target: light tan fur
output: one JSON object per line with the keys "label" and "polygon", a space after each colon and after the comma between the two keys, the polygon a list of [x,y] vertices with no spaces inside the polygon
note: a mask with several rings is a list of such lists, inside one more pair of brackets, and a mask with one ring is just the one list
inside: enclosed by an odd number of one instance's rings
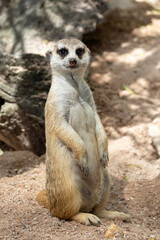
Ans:
{"label": "light tan fur", "polygon": [[[87,225],[99,225],[101,220],[97,217],[109,219],[119,218],[123,219],[130,218],[127,214],[116,212],[110,212],[105,209],[108,200],[110,187],[109,176],[106,168],[108,160],[108,150],[107,137],[97,112],[92,93],[88,85],[84,79],[84,75],[88,66],[90,59],[89,49],[80,41],[76,39],[62,39],[56,43],[53,49],[49,52],[50,58],[50,63],[52,71],[52,82],[45,108],[46,147],[46,190],[41,191],[37,196],[37,201],[45,207],[49,208],[52,215],[61,219],[67,219],[74,220]],[[83,55],[77,55],[77,49],[83,49]],[[61,54],[65,52],[67,48],[67,54]]]}

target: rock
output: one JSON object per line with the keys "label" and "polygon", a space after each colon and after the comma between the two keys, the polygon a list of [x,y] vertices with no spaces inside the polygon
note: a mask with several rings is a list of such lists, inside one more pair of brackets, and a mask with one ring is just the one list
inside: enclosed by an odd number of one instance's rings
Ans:
{"label": "rock", "polygon": [[116,1],[118,0],[113,0],[109,2],[109,8],[112,9],[118,8],[119,9],[123,10],[127,9],[131,9],[135,7],[135,3],[131,0],[122,0]]}
{"label": "rock", "polygon": [[25,54],[20,58],[16,58],[10,55],[4,53],[0,55],[0,140],[16,150],[29,150],[39,155],[43,154],[45,151],[44,122],[44,108],[47,95],[50,85],[51,76],[49,68],[45,58],[39,55],[29,54]]}
{"label": "rock", "polygon": [[106,12],[108,8],[108,0],[92,0],[88,1],[82,0],[53,0],[55,1],[48,0],[44,1],[44,0],[15,0],[11,1],[5,1],[1,4],[0,27],[1,28],[0,37],[5,45],[8,53],[19,55],[23,53],[35,53],[44,54],[48,48],[48,44],[52,41],[66,37],[75,37],[81,39],[83,34],[95,30],[97,24],[101,22],[104,18]]}
{"label": "rock", "polygon": [[152,139],[152,143],[157,152],[157,153],[160,158],[160,117],[157,117],[157,119],[156,117],[150,125],[149,128],[149,134]]}
{"label": "rock", "polygon": [[108,238],[112,238],[117,234],[123,236],[123,230],[121,228],[114,224],[112,224],[109,228],[105,234],[105,237]]}
{"label": "rock", "polygon": [[[144,1],[150,5],[154,8],[159,9],[160,7],[160,0],[146,0]],[[139,0],[139,2],[144,2],[143,0]]]}

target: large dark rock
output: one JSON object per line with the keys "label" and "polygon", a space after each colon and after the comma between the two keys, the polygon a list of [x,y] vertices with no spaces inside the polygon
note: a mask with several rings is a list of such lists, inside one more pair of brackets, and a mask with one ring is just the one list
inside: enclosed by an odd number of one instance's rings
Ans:
{"label": "large dark rock", "polygon": [[16,150],[22,150],[26,149],[31,151],[39,155],[43,154],[45,151],[44,126],[44,108],[47,95],[50,85],[51,76],[49,68],[45,58],[41,56],[32,54],[25,54],[20,58],[16,58],[11,55],[1,53],[0,58],[0,140],[4,142],[11,147]]}

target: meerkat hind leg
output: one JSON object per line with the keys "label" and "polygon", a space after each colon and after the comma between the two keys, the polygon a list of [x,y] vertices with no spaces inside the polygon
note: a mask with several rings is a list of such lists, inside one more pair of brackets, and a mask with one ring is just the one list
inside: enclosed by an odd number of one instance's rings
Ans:
{"label": "meerkat hind leg", "polygon": [[105,209],[98,209],[98,208],[94,210],[94,214],[100,218],[109,219],[113,219],[117,218],[119,219],[126,220],[130,219],[130,216],[129,215],[122,212],[114,211],[108,211]]}
{"label": "meerkat hind leg", "polygon": [[108,211],[105,209],[108,201],[109,200],[110,186],[110,182],[109,175],[107,170],[105,170],[104,173],[104,184],[103,193],[101,201],[98,206],[95,207],[93,211],[93,215],[94,213],[97,217],[107,219],[113,219],[117,218],[119,219],[126,220],[130,219],[130,217],[129,215],[122,212],[114,211]]}
{"label": "meerkat hind leg", "polygon": [[78,212],[78,213],[74,215],[69,219],[72,220],[73,220],[85,225],[89,225],[100,226],[101,222],[99,218],[93,214],[87,213]]}

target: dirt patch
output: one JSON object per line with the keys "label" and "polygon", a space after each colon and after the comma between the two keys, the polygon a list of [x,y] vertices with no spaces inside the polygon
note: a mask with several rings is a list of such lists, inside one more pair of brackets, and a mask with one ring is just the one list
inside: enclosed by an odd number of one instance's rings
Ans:
{"label": "dirt patch", "polygon": [[[35,200],[36,195],[45,185],[45,163],[37,161],[27,169],[22,165],[23,172],[14,174],[9,177],[5,171],[7,162],[7,158],[4,159],[3,170],[3,177],[1,178],[0,199],[0,239],[33,239],[37,240],[42,239],[49,240],[64,239],[68,240],[75,239],[88,239],[92,240],[101,239],[105,239],[105,233],[112,223],[123,229],[124,235],[123,239],[130,240],[144,239],[145,240],[160,239],[160,166],[157,153],[152,145],[152,140],[148,133],[148,128],[150,124],[160,113],[160,47],[159,43],[160,31],[160,12],[154,10],[146,5],[135,10],[129,11],[113,12],[107,17],[106,22],[99,27],[96,32],[90,34],[90,37],[85,36],[85,40],[93,52],[93,60],[91,66],[91,77],[90,84],[93,91],[98,111],[109,137],[109,151],[110,155],[109,170],[112,177],[112,185],[110,201],[108,205],[108,209],[123,211],[131,215],[131,223],[125,223],[118,220],[112,221],[102,220],[102,224],[99,228],[93,226],[89,227],[81,225],[75,222],[62,221],[51,217],[48,211],[37,204]],[[120,236],[114,239],[122,239]]]}

